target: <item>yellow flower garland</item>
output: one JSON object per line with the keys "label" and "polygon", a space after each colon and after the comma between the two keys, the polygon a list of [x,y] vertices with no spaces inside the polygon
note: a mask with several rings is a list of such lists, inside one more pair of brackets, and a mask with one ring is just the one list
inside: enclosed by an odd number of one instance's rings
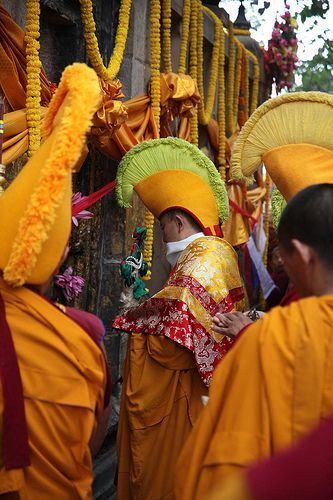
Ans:
{"label": "yellow flower garland", "polygon": [[[160,131],[160,61],[161,53],[160,30],[161,7],[159,0],[151,0],[150,5],[150,21],[151,61],[151,80],[150,89],[152,110],[155,118],[158,131]],[[148,265],[148,273],[142,278],[148,281],[151,277],[151,271],[153,252],[153,235],[154,215],[146,208],[144,223],[147,231],[147,235],[144,246],[143,257]],[[170,5],[170,15],[171,13],[171,3]]]}
{"label": "yellow flower garland", "polygon": [[186,70],[186,61],[188,45],[189,30],[190,24],[191,4],[191,0],[183,0],[182,24],[181,43],[179,63],[178,72],[180,74],[185,74]]}
{"label": "yellow flower garland", "polygon": [[26,101],[26,112],[29,136],[29,142],[28,155],[32,156],[35,151],[39,148],[41,137],[40,110],[41,91],[40,78],[41,62],[39,58],[39,51],[40,45],[38,41],[40,34],[39,29],[40,4],[39,0],[27,0],[26,7],[27,11],[26,18],[26,31],[25,38],[26,44],[27,78]]}
{"label": "yellow flower garland", "polygon": [[233,106],[234,126],[232,134],[236,132],[238,120],[238,111],[239,99],[241,79],[242,65],[242,45],[237,39],[236,42],[237,51],[236,64],[235,80],[234,89],[234,99]]}
{"label": "yellow flower garland", "polygon": [[271,184],[270,177],[267,171],[266,170],[265,186],[266,190],[265,199],[265,209],[263,222],[264,224],[264,230],[266,237],[265,250],[264,248],[263,261],[265,266],[267,267],[268,256],[269,238],[269,233],[270,211],[270,188]]}
{"label": "yellow flower garland", "polygon": [[[198,25],[198,7],[197,0],[191,0],[191,8],[190,31],[190,76],[195,80],[197,80],[198,68],[197,47]],[[198,146],[198,111],[197,105],[194,109],[194,114],[190,121],[190,129],[191,141],[194,145]]]}
{"label": "yellow flower garland", "polygon": [[119,21],[117,30],[114,50],[107,68],[104,66],[101,55],[99,50],[98,43],[95,32],[96,32],[96,27],[93,15],[93,11],[92,0],[80,0],[81,12],[82,19],[87,52],[92,65],[99,77],[108,82],[114,80],[118,73],[122,62],[126,43],[128,35],[128,31],[131,7],[132,0],[122,0],[119,12]]}
{"label": "yellow flower garland", "polygon": [[219,68],[218,95],[218,112],[219,134],[218,167],[221,177],[226,182],[226,169],[225,146],[226,139],[225,134],[226,122],[225,117],[226,113],[225,104],[225,51],[224,36],[223,23],[219,20],[221,24],[221,28],[222,34],[220,41]]}
{"label": "yellow flower garland", "polygon": [[248,50],[246,51],[248,55],[253,62],[253,77],[252,92],[250,110],[250,115],[254,112],[257,107],[258,103],[259,81],[260,71],[259,64],[256,55],[251,52],[251,51]]}
{"label": "yellow flower garland", "polygon": [[245,122],[248,120],[249,116],[249,59],[247,55],[247,51],[245,48],[244,67],[245,65],[244,72],[244,84],[245,82],[244,91],[244,102]]}
{"label": "yellow flower garland", "polygon": [[228,75],[228,96],[227,119],[227,126],[229,137],[234,133],[235,129],[234,99],[235,87],[235,64],[236,46],[233,23],[229,21],[228,31],[229,41],[229,52]]}
{"label": "yellow flower garland", "polygon": [[163,39],[163,52],[164,72],[172,72],[171,49],[171,0],[163,0],[163,13],[162,17]]}
{"label": "yellow flower garland", "polygon": [[[197,48],[198,58],[198,87],[201,98],[201,100],[198,105],[199,122],[203,125],[207,125],[211,117],[214,105],[217,85],[220,45],[222,34],[222,24],[219,18],[209,9],[201,4],[200,0],[198,2],[198,34],[197,38],[198,42]],[[205,104],[203,74],[203,10],[207,13],[215,23],[215,30],[214,41],[211,64],[210,78],[208,88],[206,106]]]}
{"label": "yellow flower garland", "polygon": [[156,120],[158,131],[160,130],[160,60],[161,54],[160,31],[160,26],[161,8],[159,0],[151,0],[150,5],[151,10],[150,17],[150,24],[151,30],[150,34],[151,48],[151,100],[153,113]]}

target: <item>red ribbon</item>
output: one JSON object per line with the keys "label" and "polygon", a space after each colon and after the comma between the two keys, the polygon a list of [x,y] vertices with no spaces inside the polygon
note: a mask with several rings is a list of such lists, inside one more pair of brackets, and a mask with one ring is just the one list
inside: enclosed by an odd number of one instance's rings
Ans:
{"label": "red ribbon", "polygon": [[232,209],[240,214],[245,217],[249,219],[254,223],[257,223],[258,221],[252,215],[242,208],[232,200],[230,199],[229,198],[229,203]]}
{"label": "red ribbon", "polygon": [[78,214],[82,211],[88,208],[110,192],[115,189],[116,184],[116,180],[113,180],[113,181],[107,184],[97,191],[87,196],[85,196],[82,200],[72,207],[72,216],[76,216]]}

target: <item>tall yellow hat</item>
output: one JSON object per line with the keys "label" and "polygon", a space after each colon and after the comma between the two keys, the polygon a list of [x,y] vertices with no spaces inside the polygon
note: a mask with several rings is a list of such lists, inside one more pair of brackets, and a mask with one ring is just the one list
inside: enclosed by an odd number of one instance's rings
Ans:
{"label": "tall yellow hat", "polygon": [[129,207],[134,189],[150,212],[159,219],[166,211],[173,209],[181,209],[190,214],[207,235],[221,235],[220,224],[224,222],[228,215],[228,200],[225,186],[215,166],[208,157],[195,146],[184,140],[172,137],[156,139],[141,143],[131,149],[123,158],[118,168],[116,193],[119,204],[124,207]]}
{"label": "tall yellow hat", "polygon": [[43,132],[44,140],[40,148],[27,163],[0,199],[0,269],[6,282],[13,286],[21,286],[25,284],[44,284],[57,268],[70,235],[71,223],[72,171],[80,158],[85,142],[86,134],[91,125],[91,120],[101,101],[101,96],[98,78],[94,71],[83,64],[75,63],[64,70],[59,86],[51,102],[43,123]]}
{"label": "tall yellow hat", "polygon": [[267,170],[276,186],[284,198],[277,196],[272,206],[272,210],[275,220],[279,218],[284,200],[288,200],[305,187],[322,182],[333,183],[333,95],[317,92],[300,92],[283,95],[268,101],[259,107],[252,115],[243,127],[234,147],[231,168],[231,174],[234,179],[251,182],[253,173],[264,163]]}

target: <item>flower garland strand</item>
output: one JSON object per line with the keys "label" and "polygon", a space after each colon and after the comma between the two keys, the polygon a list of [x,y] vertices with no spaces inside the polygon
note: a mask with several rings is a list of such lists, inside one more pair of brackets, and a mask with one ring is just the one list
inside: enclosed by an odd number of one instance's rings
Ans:
{"label": "flower garland strand", "polygon": [[38,40],[40,36],[39,28],[40,6],[39,0],[27,0],[26,7],[27,11],[26,18],[26,32],[25,36],[26,46],[26,58],[27,64],[26,68],[27,74],[26,103],[26,110],[29,138],[28,156],[32,156],[39,147],[41,138],[40,108],[41,94],[40,76],[41,66],[41,62],[39,58],[39,51],[40,45]]}
{"label": "flower garland strand", "polygon": [[190,26],[191,4],[191,0],[183,0],[182,24],[181,42],[180,55],[178,71],[179,74],[186,74],[186,62],[188,46],[189,30]]}
{"label": "flower garland strand", "polygon": [[[161,9],[160,0],[151,0],[150,5],[150,27],[151,57],[151,82],[150,86],[151,100],[151,106],[156,121],[156,125],[159,133],[160,129],[160,65],[161,51],[160,28]],[[148,281],[151,277],[151,271],[153,252],[153,235],[154,215],[146,208],[144,223],[147,231],[147,235],[144,248],[143,255],[144,260],[147,262],[148,268],[147,274],[142,278]],[[170,13],[171,11],[171,4],[170,6]]]}
{"label": "flower garland strand", "polygon": [[162,30],[163,36],[163,55],[164,71],[168,73],[172,72],[171,49],[171,0],[163,0]]}
{"label": "flower garland strand", "polygon": [[230,136],[234,133],[235,129],[234,101],[235,83],[235,64],[236,46],[233,23],[229,20],[228,32],[229,40],[229,52],[228,75],[228,98],[227,119],[227,123],[228,135]]}
{"label": "flower garland strand", "polygon": [[249,58],[247,54],[247,50],[245,48],[244,53],[244,103],[245,123],[248,119],[249,117]]}
{"label": "flower garland strand", "polygon": [[[197,0],[191,0],[191,8],[190,31],[190,76],[195,80],[197,80],[198,70],[197,45],[198,27],[198,8],[200,8]],[[197,105],[194,109],[194,114],[190,121],[190,131],[191,143],[197,146],[199,141],[198,132],[198,110]]]}
{"label": "flower garland strand", "polygon": [[252,91],[250,109],[250,115],[254,112],[257,107],[258,103],[259,82],[260,72],[259,64],[256,55],[251,52],[251,51],[248,50],[246,51],[253,63],[253,76]]}
{"label": "flower garland strand", "polygon": [[265,250],[264,248],[263,261],[266,268],[267,266],[268,256],[269,238],[269,234],[270,212],[270,192],[271,184],[270,177],[267,171],[266,170],[265,185],[266,190],[265,199],[265,204],[264,221],[263,219],[264,226],[264,230],[266,237]]}
{"label": "flower garland strand", "polygon": [[122,63],[125,48],[128,35],[129,22],[132,0],[122,0],[119,12],[119,21],[116,35],[114,51],[111,57],[107,69],[104,65],[99,49],[96,34],[96,27],[93,15],[93,9],[92,0],[80,0],[81,12],[85,40],[87,52],[92,65],[99,77],[108,82],[109,82],[115,79],[118,73]]}
{"label": "flower garland strand", "polygon": [[226,125],[225,92],[225,43],[223,25],[222,21],[220,21],[222,34],[220,41],[219,68],[218,95],[218,112],[219,134],[218,168],[222,179],[226,182],[226,159],[225,155],[226,135]]}
{"label": "flower garland strand", "polygon": [[[222,33],[222,24],[219,18],[209,9],[201,4],[201,0],[198,3],[198,34],[197,38],[198,42],[197,48],[198,58],[198,87],[201,99],[198,105],[199,122],[203,125],[207,125],[211,117],[214,105],[216,95],[220,48]],[[206,106],[205,105],[203,69],[203,11],[205,11],[212,19],[215,25],[215,31],[213,49],[212,54],[210,76],[208,88]]]}
{"label": "flower garland strand", "polygon": [[237,128],[238,118],[239,99],[240,93],[240,89],[242,69],[242,52],[243,52],[241,43],[237,39],[236,44],[237,51],[236,62],[236,67],[235,78],[234,91],[233,114],[234,120],[232,133],[235,133]]}

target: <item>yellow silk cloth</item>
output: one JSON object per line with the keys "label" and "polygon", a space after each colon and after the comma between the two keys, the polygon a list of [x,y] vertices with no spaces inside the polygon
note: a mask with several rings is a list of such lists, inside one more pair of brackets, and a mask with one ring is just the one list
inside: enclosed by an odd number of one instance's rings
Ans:
{"label": "yellow silk cloth", "polygon": [[[250,230],[250,224],[248,219],[240,213],[239,213],[231,207],[230,209],[229,216],[223,226],[223,231],[225,239],[233,246],[241,245],[245,243],[249,240]],[[227,185],[228,198],[234,201],[241,209],[245,210],[247,209],[246,202],[246,193],[244,194],[241,186],[235,184]]]}
{"label": "yellow silk cloth", "polygon": [[[81,327],[58,309],[40,296],[27,288],[11,289],[0,279],[0,292],[5,303],[7,320],[12,334],[21,374],[28,431],[31,465],[23,470],[17,469],[5,470],[0,450],[0,494],[12,491],[18,491],[21,500],[37,500],[54,499],[71,500],[75,498],[92,498],[91,486],[93,478],[91,457],[89,443],[96,429],[97,421],[103,410],[106,369],[104,358],[101,350]],[[0,391],[0,416],[3,411],[2,391]],[[0,426],[0,437],[3,430]]]}
{"label": "yellow silk cloth", "polygon": [[183,500],[201,499],[223,479],[242,470],[246,466],[289,446],[319,424],[321,418],[331,414],[333,409],[333,339],[332,332],[333,310],[333,296],[306,298],[283,308],[275,308],[262,319],[247,329],[214,374],[209,396],[209,401],[183,450],[176,468],[176,498]]}
{"label": "yellow silk cloth", "polygon": [[193,353],[179,345],[163,337],[152,336],[141,334],[133,334],[130,338],[125,366],[122,399],[117,439],[118,455],[118,473],[117,496],[118,500],[156,500],[162,498],[166,500],[173,498],[174,478],[176,467],[176,462],[183,445],[202,409],[201,395],[207,395],[207,389],[201,380],[197,370]]}

